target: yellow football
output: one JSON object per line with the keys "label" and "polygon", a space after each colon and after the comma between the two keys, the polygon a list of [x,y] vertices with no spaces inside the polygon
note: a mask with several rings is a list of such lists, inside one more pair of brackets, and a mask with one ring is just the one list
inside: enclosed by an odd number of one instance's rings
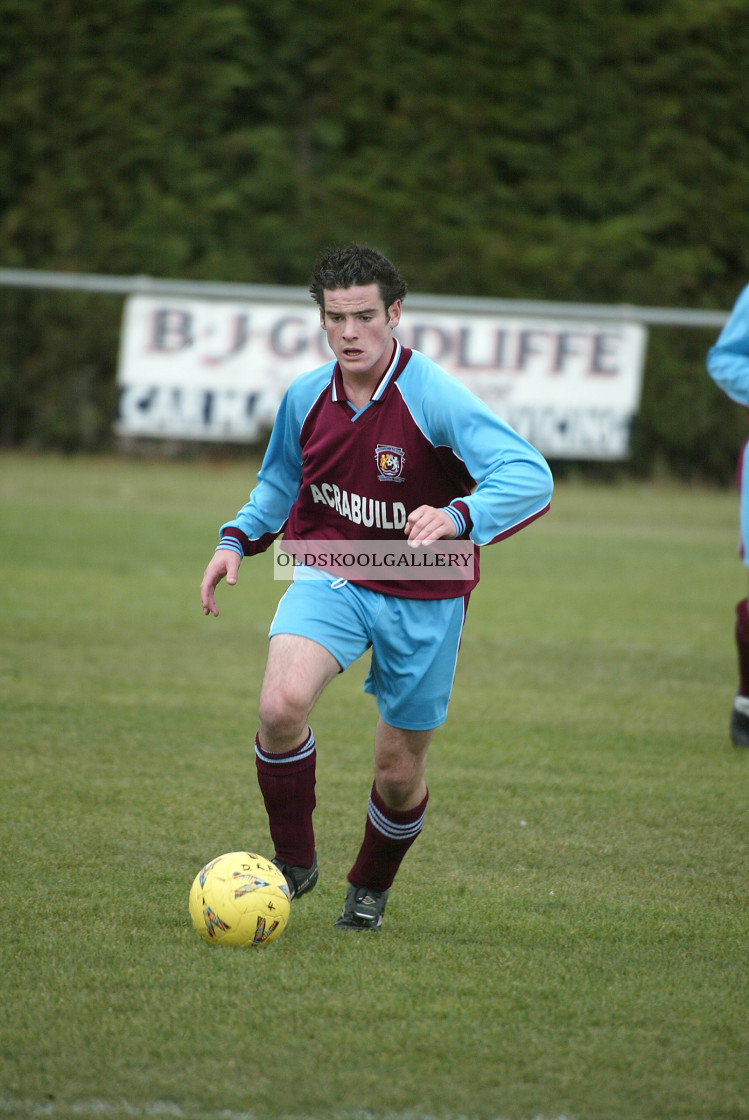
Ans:
{"label": "yellow football", "polygon": [[189,910],[194,927],[200,936],[210,943],[234,946],[264,945],[278,938],[287,925],[290,913],[290,896],[285,877],[272,862],[259,855],[243,851],[222,854],[205,865],[196,876],[189,894]]}

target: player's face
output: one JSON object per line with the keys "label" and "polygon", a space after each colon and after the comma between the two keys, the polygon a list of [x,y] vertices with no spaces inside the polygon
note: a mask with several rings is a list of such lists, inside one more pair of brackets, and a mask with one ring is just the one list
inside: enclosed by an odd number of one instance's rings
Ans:
{"label": "player's face", "polygon": [[321,323],[326,332],[329,344],[345,376],[354,377],[366,380],[378,378],[385,372],[391,357],[393,331],[400,319],[401,301],[396,301],[386,310],[377,283],[324,292],[324,309],[321,313]]}

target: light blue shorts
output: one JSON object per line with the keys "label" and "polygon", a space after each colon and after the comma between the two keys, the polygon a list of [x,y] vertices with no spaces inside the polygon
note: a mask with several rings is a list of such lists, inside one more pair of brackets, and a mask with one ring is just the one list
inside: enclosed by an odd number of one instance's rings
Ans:
{"label": "light blue shorts", "polygon": [[348,582],[319,577],[315,578],[297,578],[281,599],[270,627],[270,634],[292,634],[312,639],[328,650],[344,670],[371,647],[371,664],[363,689],[374,695],[380,715],[391,726],[408,730],[427,730],[441,725],[446,718],[468,598],[415,600],[386,595]]}

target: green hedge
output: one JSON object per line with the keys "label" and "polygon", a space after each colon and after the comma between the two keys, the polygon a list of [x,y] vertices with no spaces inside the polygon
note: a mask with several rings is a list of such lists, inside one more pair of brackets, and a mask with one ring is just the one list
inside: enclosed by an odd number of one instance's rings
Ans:
{"label": "green hedge", "polygon": [[[373,243],[399,262],[413,291],[449,295],[727,309],[749,278],[749,86],[745,78],[749,38],[746,0],[536,0],[506,5],[493,0],[372,0],[366,5],[298,0],[132,0],[114,7],[96,0],[0,0],[0,145],[0,266],[32,269],[274,284],[303,284],[322,245],[353,239]],[[0,295],[0,439],[5,445],[101,447],[109,437],[120,308],[115,298],[10,292]],[[632,469],[725,479],[744,418],[705,382],[704,351],[712,340],[698,332],[653,331]]]}

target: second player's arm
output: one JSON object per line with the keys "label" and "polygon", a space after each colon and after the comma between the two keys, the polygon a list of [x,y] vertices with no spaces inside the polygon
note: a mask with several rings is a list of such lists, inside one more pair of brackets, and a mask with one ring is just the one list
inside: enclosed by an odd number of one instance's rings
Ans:
{"label": "second player's arm", "polygon": [[749,408],[749,285],[740,294],[732,311],[715,344],[710,349],[707,356],[707,368],[711,377],[720,388],[734,401]]}

